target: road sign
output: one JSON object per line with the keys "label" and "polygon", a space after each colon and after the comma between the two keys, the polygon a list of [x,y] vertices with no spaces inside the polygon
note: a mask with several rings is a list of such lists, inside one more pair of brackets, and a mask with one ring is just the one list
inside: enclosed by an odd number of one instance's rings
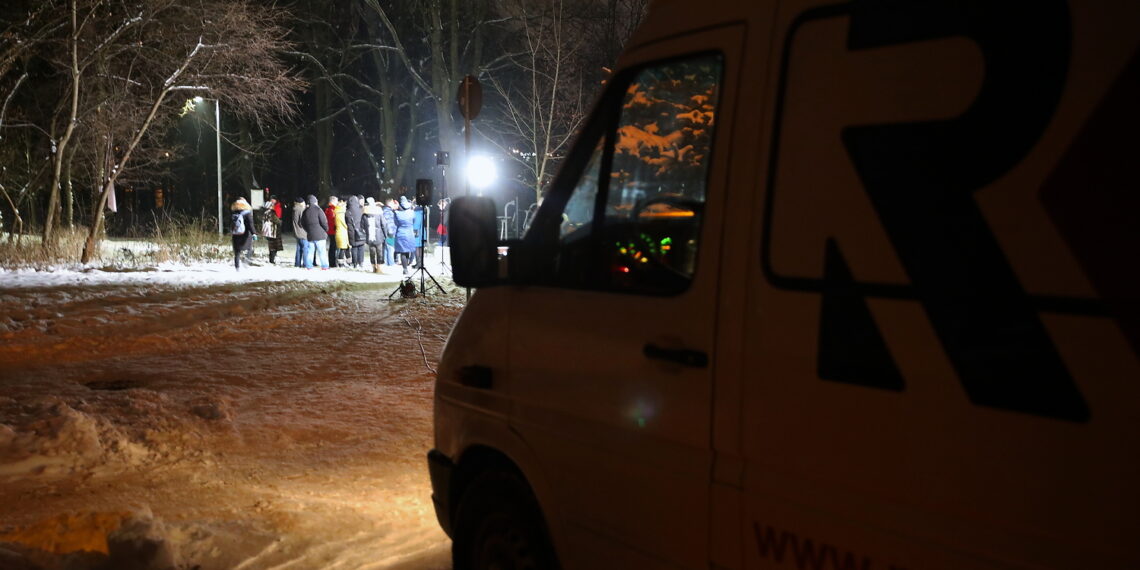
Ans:
{"label": "road sign", "polygon": [[481,109],[482,101],[482,90],[481,85],[475,76],[467,75],[461,82],[457,96],[457,99],[462,116],[468,120],[472,120],[477,117]]}

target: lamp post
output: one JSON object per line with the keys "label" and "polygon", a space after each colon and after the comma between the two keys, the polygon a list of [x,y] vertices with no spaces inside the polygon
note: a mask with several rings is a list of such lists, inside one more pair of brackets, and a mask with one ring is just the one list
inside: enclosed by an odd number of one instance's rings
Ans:
{"label": "lamp post", "polygon": [[[216,144],[217,182],[217,226],[219,234],[223,233],[222,211],[223,207],[222,182],[222,173],[220,129],[220,103],[218,99],[211,99],[215,104],[215,122]],[[205,98],[197,95],[194,99],[195,103],[201,103]]]}

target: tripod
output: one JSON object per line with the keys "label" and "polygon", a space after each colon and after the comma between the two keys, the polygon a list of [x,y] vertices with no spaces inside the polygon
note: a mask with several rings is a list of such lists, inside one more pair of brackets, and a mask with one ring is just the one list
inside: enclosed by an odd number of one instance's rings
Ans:
{"label": "tripod", "polygon": [[[449,236],[441,232],[438,253],[440,269],[441,274],[447,275],[452,273],[450,268],[447,263],[450,256],[450,247]],[[440,224],[445,227],[447,218],[446,209],[450,204],[450,198],[445,198],[441,201]],[[443,245],[446,241],[447,245]]]}
{"label": "tripod", "polygon": [[426,268],[425,256],[428,222],[430,207],[425,205],[423,207],[423,215],[421,219],[421,223],[420,242],[418,250],[417,269],[410,275],[405,277],[397,287],[388,296],[389,301],[396,294],[404,290],[407,284],[413,283],[415,276],[419,273],[420,281],[419,295],[422,296],[426,295],[426,279],[430,279],[432,283],[436,286],[443,295],[447,293]]}

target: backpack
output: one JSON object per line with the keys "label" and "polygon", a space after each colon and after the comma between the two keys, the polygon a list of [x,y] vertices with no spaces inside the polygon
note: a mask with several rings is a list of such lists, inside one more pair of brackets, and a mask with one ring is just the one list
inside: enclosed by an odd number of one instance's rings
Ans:
{"label": "backpack", "polygon": [[231,218],[231,235],[244,235],[246,232],[244,217],[244,211],[239,211],[232,213]]}
{"label": "backpack", "polygon": [[410,278],[400,283],[399,290],[401,298],[413,298],[417,297],[417,293],[415,285]]}
{"label": "backpack", "polygon": [[397,228],[395,222],[395,213],[390,209],[388,209],[382,213],[383,223],[383,229],[386,237],[394,236]]}

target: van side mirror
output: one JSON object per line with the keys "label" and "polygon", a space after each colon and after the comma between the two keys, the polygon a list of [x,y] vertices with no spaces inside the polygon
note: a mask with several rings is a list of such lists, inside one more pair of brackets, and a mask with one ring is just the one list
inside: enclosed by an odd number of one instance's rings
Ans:
{"label": "van side mirror", "polygon": [[496,231],[496,211],[494,203],[490,198],[465,196],[455,198],[449,207],[448,239],[451,248],[452,268],[453,278],[456,284],[466,287],[482,287],[500,284],[497,251],[498,242]]}

